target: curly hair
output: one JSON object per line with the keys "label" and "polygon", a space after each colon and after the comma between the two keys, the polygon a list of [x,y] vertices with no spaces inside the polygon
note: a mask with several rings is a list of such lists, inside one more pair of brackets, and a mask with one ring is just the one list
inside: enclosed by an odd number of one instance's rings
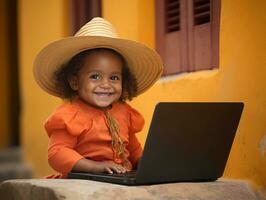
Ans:
{"label": "curly hair", "polygon": [[83,51],[72,57],[70,61],[59,69],[60,70],[56,71],[54,75],[55,77],[57,89],[60,93],[61,98],[64,99],[68,100],[72,100],[78,95],[77,91],[76,91],[72,89],[69,83],[69,78],[76,75],[83,66],[84,64],[85,58],[93,53],[100,52],[109,52],[115,55],[121,59],[123,65],[122,68],[122,94],[120,98],[121,101],[132,100],[132,98],[136,96],[137,90],[137,83],[136,79],[134,75],[130,70],[125,60],[122,55],[115,51],[115,50],[107,48],[97,48],[95,49],[91,49]]}

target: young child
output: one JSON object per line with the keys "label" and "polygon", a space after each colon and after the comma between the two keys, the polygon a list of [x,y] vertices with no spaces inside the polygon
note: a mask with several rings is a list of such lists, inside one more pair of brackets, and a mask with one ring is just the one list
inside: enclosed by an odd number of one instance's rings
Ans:
{"label": "young child", "polygon": [[61,176],[51,176],[65,178],[70,171],[95,172],[118,173],[124,173],[135,168],[142,154],[142,148],[135,134],[143,129],[144,123],[142,115],[125,102],[142,93],[152,86],[162,73],[162,64],[160,58],[156,52],[141,44],[133,41],[118,38],[112,25],[104,19],[97,17],[86,24],[72,37],[66,38],[52,43],[45,47],[37,56],[34,63],[34,76],[40,87],[50,94],[67,100],[53,112],[44,125],[49,137],[48,154],[48,161],[52,168],[59,172]]}

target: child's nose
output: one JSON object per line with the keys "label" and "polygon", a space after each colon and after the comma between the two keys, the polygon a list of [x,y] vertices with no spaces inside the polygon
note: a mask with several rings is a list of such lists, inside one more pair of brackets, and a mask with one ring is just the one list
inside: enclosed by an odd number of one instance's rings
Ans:
{"label": "child's nose", "polygon": [[103,79],[100,86],[105,89],[108,88],[110,88],[111,87],[109,79]]}

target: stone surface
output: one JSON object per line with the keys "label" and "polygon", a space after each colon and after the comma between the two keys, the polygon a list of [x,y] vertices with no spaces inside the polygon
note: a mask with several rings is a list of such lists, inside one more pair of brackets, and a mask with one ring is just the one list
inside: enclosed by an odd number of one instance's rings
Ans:
{"label": "stone surface", "polygon": [[9,200],[32,200],[34,199],[43,200],[47,199],[52,200],[89,200],[87,199],[103,200],[107,199],[118,200],[126,199],[133,200],[149,200],[153,199],[178,200],[204,200],[208,199],[215,200],[266,200],[266,199],[252,191],[248,184],[242,181],[231,181],[223,179],[213,182],[191,183],[177,183],[143,186],[124,186],[113,184],[82,180],[60,179],[54,180],[56,179],[26,179],[24,180],[10,180],[3,182],[0,186],[0,199]]}

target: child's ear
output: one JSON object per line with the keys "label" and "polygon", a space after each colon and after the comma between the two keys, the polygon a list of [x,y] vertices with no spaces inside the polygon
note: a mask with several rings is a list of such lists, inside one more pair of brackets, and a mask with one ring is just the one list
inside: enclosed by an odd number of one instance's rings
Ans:
{"label": "child's ear", "polygon": [[78,84],[78,77],[75,75],[70,77],[69,76],[68,80],[70,87],[75,91],[77,91],[79,89]]}

